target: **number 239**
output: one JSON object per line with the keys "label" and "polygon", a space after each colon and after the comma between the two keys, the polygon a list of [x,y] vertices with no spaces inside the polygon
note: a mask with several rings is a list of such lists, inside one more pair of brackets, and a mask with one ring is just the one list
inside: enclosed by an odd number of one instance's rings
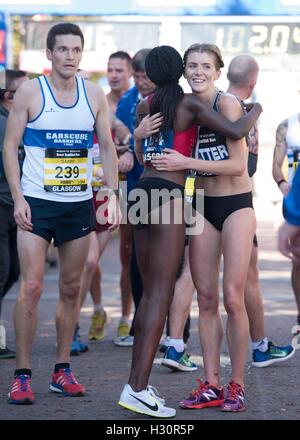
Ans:
{"label": "number 239", "polygon": [[68,166],[63,168],[62,166],[58,166],[54,169],[59,172],[55,175],[55,178],[63,179],[64,178],[78,178],[79,174],[79,167],[77,166],[72,167]]}

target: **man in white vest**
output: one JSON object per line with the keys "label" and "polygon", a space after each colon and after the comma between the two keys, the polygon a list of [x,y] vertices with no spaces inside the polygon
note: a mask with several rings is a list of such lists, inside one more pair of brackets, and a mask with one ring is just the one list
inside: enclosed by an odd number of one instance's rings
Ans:
{"label": "man in white vest", "polygon": [[[58,249],[60,262],[59,283],[59,300],[56,313],[57,345],[56,361],[50,386],[51,391],[71,396],[83,396],[86,388],[79,384],[70,368],[70,345],[79,311],[79,295],[80,279],[89,248],[89,233],[95,229],[96,216],[93,208],[91,183],[92,173],[91,149],[93,145],[94,130],[101,141],[104,172],[109,189],[108,207],[110,230],[116,229],[119,223],[117,158],[114,145],[111,138],[107,104],[104,92],[97,86],[76,76],[82,56],[84,40],[80,27],[71,23],[61,23],[53,26],[48,33],[46,54],[52,65],[50,76],[42,76],[24,83],[15,94],[14,103],[8,119],[4,150],[4,166],[14,203],[14,215],[18,228],[18,244],[22,278],[19,296],[14,311],[17,356],[15,375],[8,395],[10,403],[27,404],[33,403],[35,398],[31,388],[30,354],[37,323],[37,306],[42,293],[46,251],[52,238]],[[22,135],[26,154],[21,182],[17,151]]]}
{"label": "man in white vest", "polygon": [[[274,150],[273,163],[272,172],[273,170],[273,177],[285,200],[288,195],[289,194],[296,171],[300,163],[300,113],[297,113],[282,121],[278,126],[276,132],[276,142]],[[293,259],[292,261],[291,282],[295,297],[297,309],[297,324],[300,325],[300,264],[299,259]],[[300,245],[300,238],[299,234],[297,234],[291,238],[291,244],[294,249],[299,249]],[[287,168],[287,173],[285,173],[285,168]]]}

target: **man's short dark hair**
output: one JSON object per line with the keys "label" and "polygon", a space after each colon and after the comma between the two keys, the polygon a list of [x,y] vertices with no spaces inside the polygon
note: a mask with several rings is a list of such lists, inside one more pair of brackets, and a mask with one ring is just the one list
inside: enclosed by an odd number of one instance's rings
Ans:
{"label": "man's short dark hair", "polygon": [[141,49],[135,54],[132,60],[132,69],[136,72],[145,72],[145,61],[147,56],[151,51],[153,49]]}
{"label": "man's short dark hair", "polygon": [[9,69],[5,69],[5,89],[0,89],[0,101],[2,102],[4,99],[4,95],[6,91],[9,91],[12,84],[16,79],[26,77],[27,75],[27,73],[25,71],[21,70]]}
{"label": "man's short dark hair", "polygon": [[56,36],[59,35],[73,35],[78,36],[81,38],[82,48],[84,47],[84,37],[82,32],[79,26],[75,24],[66,22],[64,23],[59,23],[53,26],[49,31],[47,35],[47,48],[51,51],[53,51],[54,46],[56,42]]}
{"label": "man's short dark hair", "polygon": [[127,52],[123,51],[116,51],[109,56],[108,61],[115,58],[122,59],[122,60],[126,60],[129,66],[131,67],[132,62],[132,58],[131,57]]}

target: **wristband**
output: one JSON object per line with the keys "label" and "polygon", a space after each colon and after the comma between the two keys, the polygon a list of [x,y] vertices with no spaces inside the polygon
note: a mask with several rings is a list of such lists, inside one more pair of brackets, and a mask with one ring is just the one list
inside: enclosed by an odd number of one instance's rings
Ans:
{"label": "wristband", "polygon": [[282,179],[280,180],[277,182],[276,182],[278,187],[280,187],[281,183],[285,182],[286,183],[287,183],[286,179]]}

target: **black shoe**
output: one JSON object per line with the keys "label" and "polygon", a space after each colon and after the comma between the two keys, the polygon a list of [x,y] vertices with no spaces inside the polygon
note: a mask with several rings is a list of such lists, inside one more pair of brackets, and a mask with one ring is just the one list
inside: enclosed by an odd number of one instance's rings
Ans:
{"label": "black shoe", "polygon": [[46,262],[49,264],[50,268],[56,268],[58,266],[58,262],[57,260],[53,258],[54,259],[50,258],[48,258],[47,257]]}
{"label": "black shoe", "polygon": [[163,339],[162,339],[158,347],[159,351],[163,353],[165,353],[167,350],[169,346],[168,341],[170,338],[171,337],[167,336]]}
{"label": "black shoe", "polygon": [[0,359],[12,359],[16,358],[16,353],[14,351],[10,350],[7,348],[3,349],[0,349]]}

